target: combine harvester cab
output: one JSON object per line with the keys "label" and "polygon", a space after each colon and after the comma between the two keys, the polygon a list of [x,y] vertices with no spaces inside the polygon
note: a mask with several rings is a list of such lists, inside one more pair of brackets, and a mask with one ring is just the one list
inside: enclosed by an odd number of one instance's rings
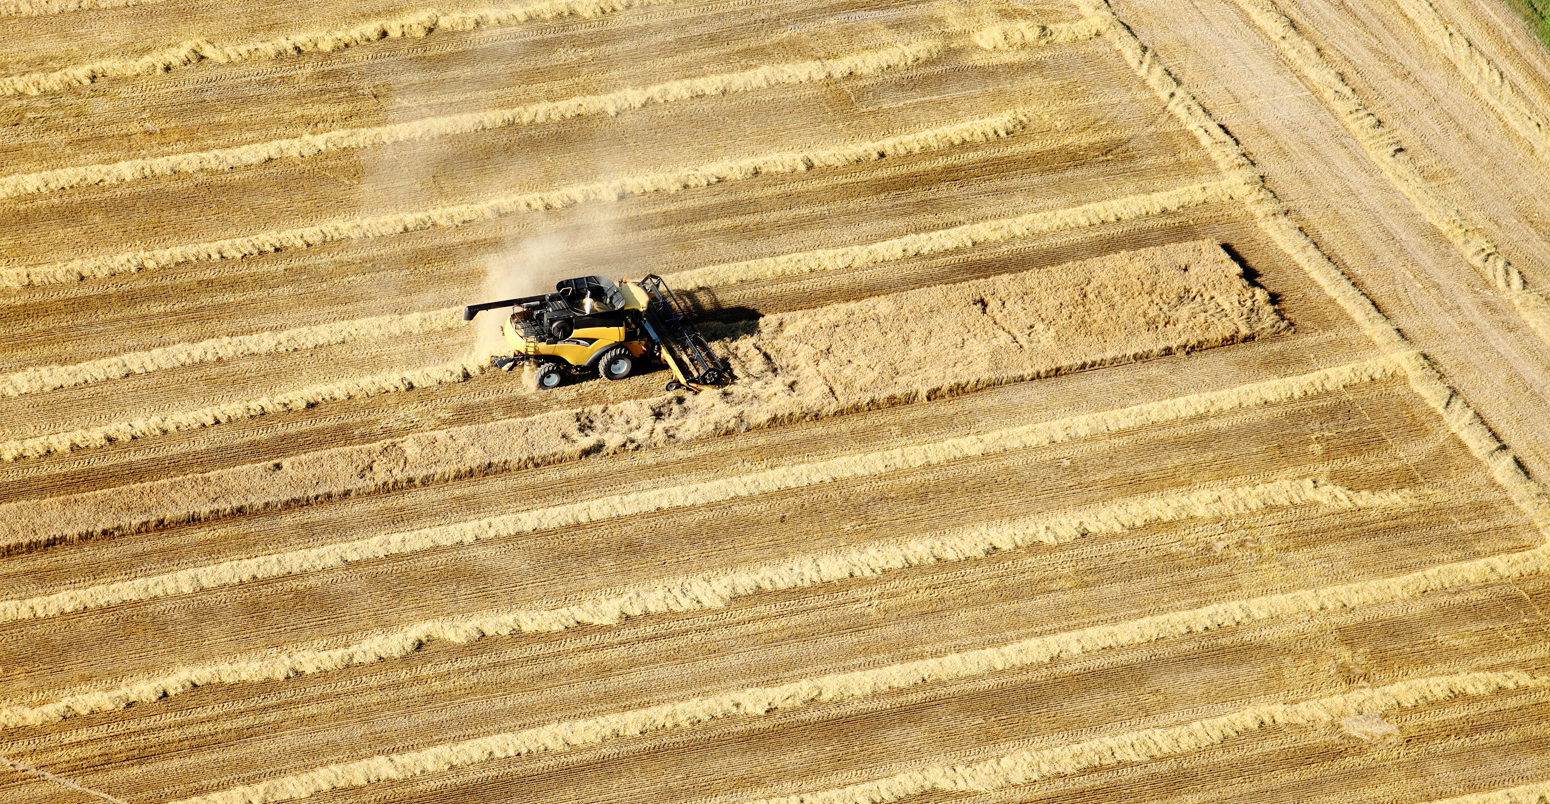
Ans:
{"label": "combine harvester cab", "polygon": [[525,362],[535,365],[539,388],[557,388],[567,376],[595,373],[614,381],[632,375],[638,361],[655,358],[665,363],[676,379],[667,384],[667,390],[689,389],[696,392],[731,379],[727,364],[716,356],[705,339],[694,325],[687,308],[659,276],[650,275],[638,283],[593,276],[561,280],[553,293],[466,306],[464,320],[471,320],[481,311],[511,306],[512,312],[503,325],[503,335],[513,354],[493,357],[493,363],[505,371]]}

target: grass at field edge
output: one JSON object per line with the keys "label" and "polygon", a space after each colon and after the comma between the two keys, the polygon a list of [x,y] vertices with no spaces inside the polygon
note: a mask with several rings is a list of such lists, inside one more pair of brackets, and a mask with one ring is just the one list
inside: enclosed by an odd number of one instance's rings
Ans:
{"label": "grass at field edge", "polygon": [[1507,0],[1508,4],[1529,23],[1531,30],[1546,48],[1550,48],[1550,0]]}

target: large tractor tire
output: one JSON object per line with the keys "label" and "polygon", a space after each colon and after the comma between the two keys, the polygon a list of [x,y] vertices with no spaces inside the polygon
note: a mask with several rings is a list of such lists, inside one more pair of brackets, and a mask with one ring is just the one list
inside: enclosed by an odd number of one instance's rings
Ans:
{"label": "large tractor tire", "polygon": [[630,375],[634,367],[634,359],[627,348],[621,344],[606,349],[600,356],[597,363],[598,372],[603,377],[611,381],[622,380]]}
{"label": "large tractor tire", "polygon": [[564,383],[565,372],[558,364],[546,361],[537,366],[535,378],[537,386],[541,389],[546,390],[557,388]]}

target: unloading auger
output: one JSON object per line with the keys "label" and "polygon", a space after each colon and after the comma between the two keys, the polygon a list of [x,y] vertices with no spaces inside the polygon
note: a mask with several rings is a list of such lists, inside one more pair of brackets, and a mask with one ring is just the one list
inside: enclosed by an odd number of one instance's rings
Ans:
{"label": "unloading auger", "polygon": [[468,305],[463,315],[466,322],[487,309],[513,308],[502,330],[512,354],[494,356],[492,362],[505,371],[525,362],[535,365],[539,388],[557,388],[567,377],[596,373],[612,381],[630,376],[640,361],[661,359],[676,378],[667,383],[667,390],[688,389],[697,392],[732,379],[728,364],[716,356],[691,319],[688,309],[658,275],[648,275],[639,282],[617,281],[601,276],[578,277],[558,282],[554,293]]}

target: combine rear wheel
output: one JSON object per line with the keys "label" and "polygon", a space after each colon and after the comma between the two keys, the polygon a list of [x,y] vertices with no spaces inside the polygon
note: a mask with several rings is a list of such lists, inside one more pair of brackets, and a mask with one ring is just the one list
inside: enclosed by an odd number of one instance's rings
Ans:
{"label": "combine rear wheel", "polygon": [[627,348],[621,345],[616,345],[606,350],[600,357],[597,364],[599,373],[608,380],[615,381],[626,378],[633,370],[633,358]]}

